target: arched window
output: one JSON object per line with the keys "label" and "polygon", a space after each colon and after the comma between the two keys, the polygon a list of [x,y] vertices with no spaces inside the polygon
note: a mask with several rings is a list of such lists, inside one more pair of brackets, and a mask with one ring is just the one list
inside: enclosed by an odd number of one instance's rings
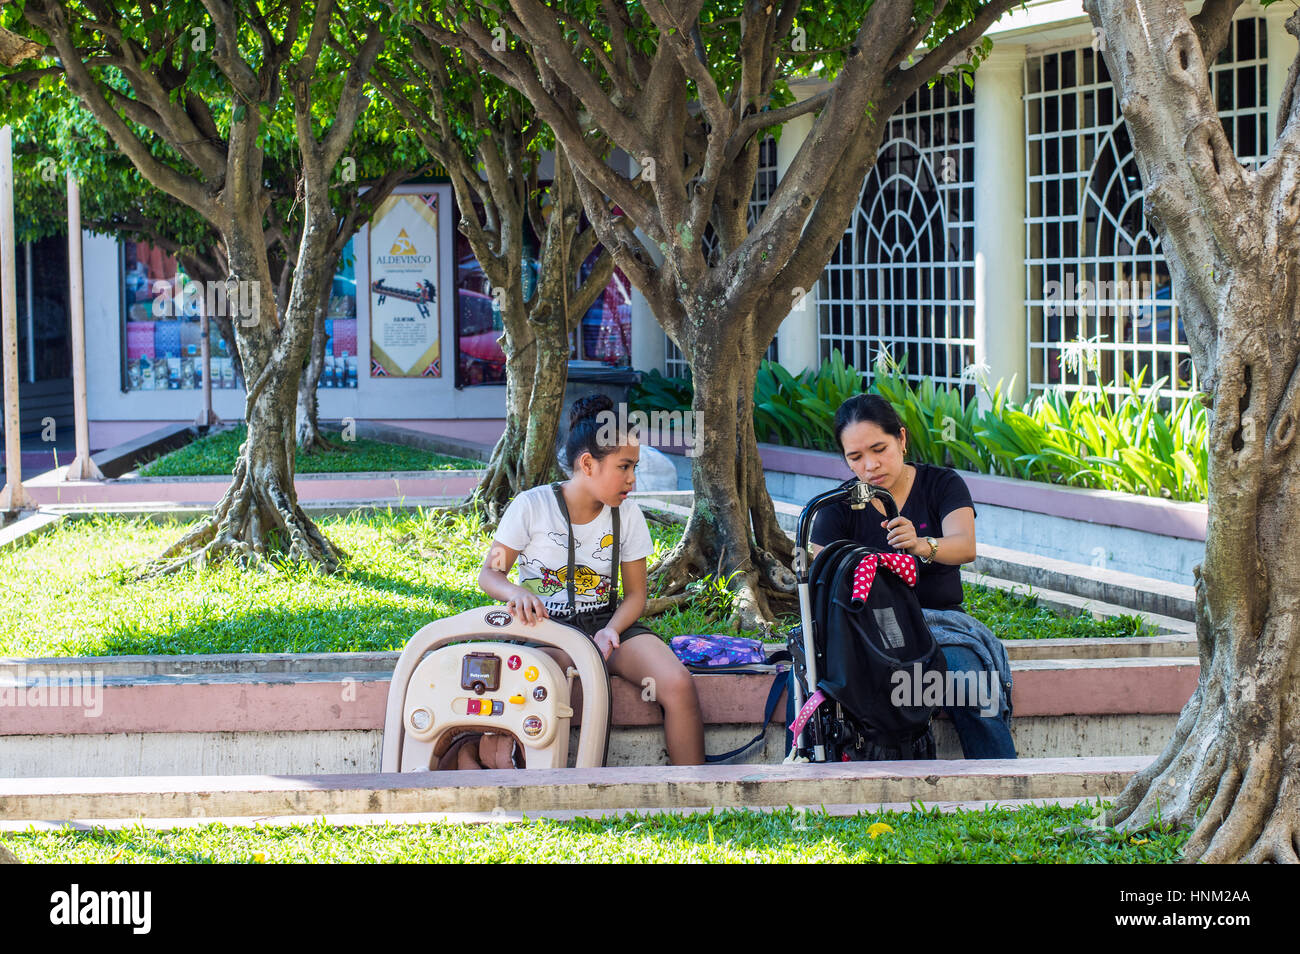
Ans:
{"label": "arched window", "polygon": [[[1125,374],[1149,385],[1164,377],[1163,396],[1179,396],[1197,389],[1185,336],[1159,239],[1143,215],[1144,187],[1104,60],[1089,44],[1028,56],[1026,60],[1026,257],[1029,385],[1034,390],[1056,385],[1068,390],[1107,390],[1118,398],[1127,392]],[[1242,163],[1254,167],[1266,156],[1271,140],[1267,130],[1265,21],[1258,17],[1235,20],[1230,41],[1210,71],[1212,89],[1228,138]]]}
{"label": "arched window", "polygon": [[958,93],[940,83],[917,91],[890,120],[873,168],[867,173],[855,213],[822,277],[818,296],[819,350],[823,359],[838,347],[848,364],[868,376],[875,356],[883,349],[901,363],[906,357],[906,375],[916,381],[925,376],[947,384],[963,384],[962,371],[974,358],[973,151],[973,90],[963,85]]}

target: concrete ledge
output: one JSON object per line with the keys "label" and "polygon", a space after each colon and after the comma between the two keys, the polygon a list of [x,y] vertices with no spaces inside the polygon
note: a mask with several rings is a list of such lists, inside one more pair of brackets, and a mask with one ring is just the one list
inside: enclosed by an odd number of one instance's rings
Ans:
{"label": "concrete ledge", "polygon": [[575,811],[703,806],[766,806],[919,802],[1051,798],[1113,798],[1150,759],[1143,757],[1123,758],[897,762],[737,766],[660,766],[582,770],[535,770],[355,775],[0,779],[0,817],[6,821],[98,818],[322,815],[428,812]]}
{"label": "concrete ledge", "polygon": [[[155,523],[171,523],[195,520],[212,512],[213,503],[145,501],[138,503],[91,503],[45,504],[40,511],[75,518],[102,516],[143,517]],[[348,500],[300,500],[300,507],[311,516],[346,516],[352,513],[380,510],[408,513],[451,506],[464,500],[465,494],[449,494],[444,496],[387,498],[364,501]]]}
{"label": "concrete ledge", "polygon": [[[382,728],[391,676],[386,672],[174,674],[166,675],[108,676],[92,667],[17,665],[6,663],[0,674],[0,736],[131,733],[344,731]],[[1015,718],[1039,716],[1179,713],[1196,686],[1200,669],[1195,657],[1111,659],[1029,660],[1013,662]],[[695,675],[705,724],[760,724],[773,675],[720,673]],[[662,709],[642,699],[640,687],[614,676],[611,682],[615,726],[656,726],[662,723]],[[773,721],[784,719],[784,709],[779,706]]]}
{"label": "concrete ledge", "polygon": [[356,434],[360,437],[427,450],[442,454],[474,460],[489,461],[494,445],[448,435],[431,433],[380,421],[358,421],[356,425]]}
{"label": "concrete ledge", "polygon": [[23,541],[37,536],[51,529],[62,519],[61,515],[43,510],[38,510],[3,526],[0,530],[0,550],[16,545]]}
{"label": "concrete ledge", "polygon": [[[134,504],[142,509],[162,509],[188,505],[209,509],[219,501],[229,486],[230,478],[210,478],[177,481],[168,479],[132,479],[128,481],[66,481],[34,482],[28,486],[32,496],[40,505],[97,504],[96,513]],[[352,511],[370,505],[429,499],[464,498],[477,484],[476,472],[456,472],[463,476],[440,476],[441,472],[429,471],[415,477],[380,477],[304,479],[295,482],[299,501],[305,504],[343,506]]]}
{"label": "concrete ledge", "polygon": [[172,423],[92,455],[92,459],[106,478],[115,478],[132,469],[145,459],[177,448],[192,441],[199,433],[192,424]]}
{"label": "concrete ledge", "polygon": [[979,543],[973,568],[977,572],[992,577],[1070,593],[1074,595],[1188,621],[1195,619],[1195,594],[1192,586],[1035,555]]}
{"label": "concrete ledge", "polygon": [[[10,735],[0,740],[0,777],[31,778],[72,774],[82,776],[223,775],[308,775],[375,771],[381,765],[382,731],[374,729],[341,731],[145,733]],[[1010,728],[1020,758],[1062,758],[1159,755],[1173,732],[1178,716],[1172,715],[1016,716]],[[610,737],[607,767],[669,764],[661,726],[615,726]],[[728,752],[750,741],[757,725],[706,725],[706,752]],[[764,740],[732,764],[778,764],[785,758],[784,732],[779,725],[768,725]],[[952,724],[940,718],[933,725],[939,759],[959,759],[964,755]],[[576,754],[580,728],[571,728],[570,754]]]}

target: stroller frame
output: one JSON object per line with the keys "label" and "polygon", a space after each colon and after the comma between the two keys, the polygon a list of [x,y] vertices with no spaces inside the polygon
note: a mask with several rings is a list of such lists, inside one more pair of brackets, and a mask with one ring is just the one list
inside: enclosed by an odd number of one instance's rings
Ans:
{"label": "stroller frame", "polygon": [[[801,511],[797,527],[794,565],[800,608],[801,634],[791,633],[788,645],[792,658],[791,685],[795,713],[800,712],[808,698],[816,691],[820,679],[817,622],[813,619],[810,586],[810,561],[807,553],[808,539],[816,512],[829,505],[847,499],[850,509],[863,510],[872,499],[880,498],[888,520],[898,517],[898,509],[893,498],[887,491],[859,480],[848,488],[839,488],[816,495]],[[788,761],[826,762],[830,760],[826,748],[844,739],[852,721],[836,702],[829,700],[827,704],[818,707],[794,739]]]}

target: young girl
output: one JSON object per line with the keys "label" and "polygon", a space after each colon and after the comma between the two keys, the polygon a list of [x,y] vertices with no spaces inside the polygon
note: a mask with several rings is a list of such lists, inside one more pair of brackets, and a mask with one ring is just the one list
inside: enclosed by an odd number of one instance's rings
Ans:
{"label": "young girl", "polygon": [[[512,615],[530,624],[547,617],[577,628],[594,640],[612,672],[637,685],[653,689],[653,700],[663,708],[667,752],[673,765],[704,763],[703,725],[693,679],[672,651],[654,632],[636,623],[646,605],[646,559],[654,550],[644,516],[628,495],[634,487],[639,448],[634,434],[616,434],[612,400],[604,395],[591,395],[574,402],[566,448],[573,476],[561,485],[562,503],[551,484],[521,492],[508,506],[478,578],[484,593],[503,602]],[[618,556],[624,599],[618,603],[612,578],[614,551]],[[506,571],[518,560],[519,584],[510,583]],[[613,517],[615,507],[619,517],[618,538],[615,542]]]}

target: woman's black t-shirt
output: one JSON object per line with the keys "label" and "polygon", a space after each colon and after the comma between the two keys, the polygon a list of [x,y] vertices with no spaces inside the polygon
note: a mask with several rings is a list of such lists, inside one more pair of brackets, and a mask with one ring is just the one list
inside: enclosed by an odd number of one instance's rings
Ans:
{"label": "woman's black t-shirt", "polygon": [[[914,524],[919,539],[929,536],[942,538],[942,519],[950,513],[963,507],[974,507],[968,488],[953,469],[916,463],[916,480],[900,512]],[[887,532],[880,526],[885,518],[873,505],[854,511],[843,500],[821,510],[816,517],[809,541],[821,547],[844,538],[888,551]],[[918,562],[919,574],[916,591],[920,606],[931,609],[960,609],[963,599],[959,566],[938,563],[926,564]],[[857,481],[855,476],[840,486],[848,487]]]}

